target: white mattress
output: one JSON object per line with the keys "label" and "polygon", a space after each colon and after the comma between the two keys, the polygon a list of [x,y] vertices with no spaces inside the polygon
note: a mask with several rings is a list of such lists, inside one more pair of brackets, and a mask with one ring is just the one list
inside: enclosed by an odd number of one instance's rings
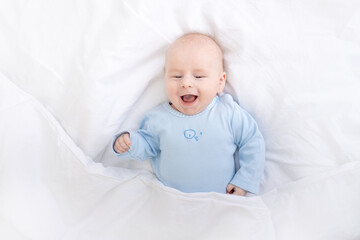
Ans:
{"label": "white mattress", "polygon": [[[266,240],[311,239],[360,239],[360,2],[355,0],[311,1],[223,1],[127,0],[89,1],[1,0],[0,15],[0,239],[102,239],[262,239]],[[111,152],[110,143],[114,134],[124,128],[137,128],[144,113],[166,99],[162,74],[166,47],[179,36],[194,30],[214,35],[224,49],[228,84],[226,91],[232,94],[246,110],[252,114],[258,123],[266,142],[266,167],[259,196],[239,197],[214,193],[186,194],[164,186],[154,177],[149,163],[117,159]]]}

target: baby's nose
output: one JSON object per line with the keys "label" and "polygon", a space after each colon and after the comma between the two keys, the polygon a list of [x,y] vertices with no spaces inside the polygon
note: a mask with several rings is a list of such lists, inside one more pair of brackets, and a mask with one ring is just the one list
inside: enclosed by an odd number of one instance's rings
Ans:
{"label": "baby's nose", "polygon": [[181,87],[184,88],[189,88],[193,87],[193,82],[191,78],[192,77],[184,77],[181,83]]}

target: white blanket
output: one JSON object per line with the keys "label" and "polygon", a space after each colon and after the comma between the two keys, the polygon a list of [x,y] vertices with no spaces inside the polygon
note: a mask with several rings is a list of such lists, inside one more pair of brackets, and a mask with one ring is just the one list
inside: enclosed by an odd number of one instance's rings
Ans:
{"label": "white blanket", "polygon": [[[39,0],[33,1],[1,0],[0,9],[0,239],[199,239],[335,239],[360,239],[360,2],[354,0],[314,1],[282,1],[278,0],[244,1],[107,0],[103,1],[70,0],[58,1]],[[257,121],[266,141],[266,167],[259,196],[238,197],[214,193],[186,194],[164,186],[154,177],[149,162],[121,161],[113,155],[109,146],[114,133],[124,128],[137,128],[144,113],[166,99],[162,74],[166,47],[181,34],[195,31],[213,34],[224,48],[228,84],[227,89]]]}

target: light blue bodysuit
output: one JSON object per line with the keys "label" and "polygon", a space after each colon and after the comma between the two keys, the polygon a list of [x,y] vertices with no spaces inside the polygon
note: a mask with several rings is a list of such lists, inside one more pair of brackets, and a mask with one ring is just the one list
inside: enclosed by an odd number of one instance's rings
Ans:
{"label": "light blue bodysuit", "polygon": [[[220,97],[216,96],[208,106],[201,112],[195,115],[186,115],[173,109],[167,101],[146,114],[143,119],[139,129],[135,132],[129,131],[132,145],[128,151],[122,154],[116,153],[116,155],[124,159],[132,158],[141,161],[151,157],[153,169],[158,179],[167,186],[172,187],[184,192],[214,192],[225,193],[227,185],[231,183],[243,189],[257,194],[264,169],[265,157],[265,147],[263,138],[254,119],[234,101],[230,95],[225,94]],[[236,172],[234,155],[238,148],[237,162],[239,161],[240,168]],[[114,142],[118,135],[122,133],[115,135]]]}

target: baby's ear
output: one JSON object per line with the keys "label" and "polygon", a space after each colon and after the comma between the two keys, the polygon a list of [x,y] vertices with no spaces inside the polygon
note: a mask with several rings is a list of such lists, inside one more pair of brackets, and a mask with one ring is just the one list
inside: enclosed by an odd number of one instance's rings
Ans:
{"label": "baby's ear", "polygon": [[220,77],[219,81],[219,85],[218,94],[220,94],[223,90],[225,86],[226,82],[226,72],[223,72]]}

